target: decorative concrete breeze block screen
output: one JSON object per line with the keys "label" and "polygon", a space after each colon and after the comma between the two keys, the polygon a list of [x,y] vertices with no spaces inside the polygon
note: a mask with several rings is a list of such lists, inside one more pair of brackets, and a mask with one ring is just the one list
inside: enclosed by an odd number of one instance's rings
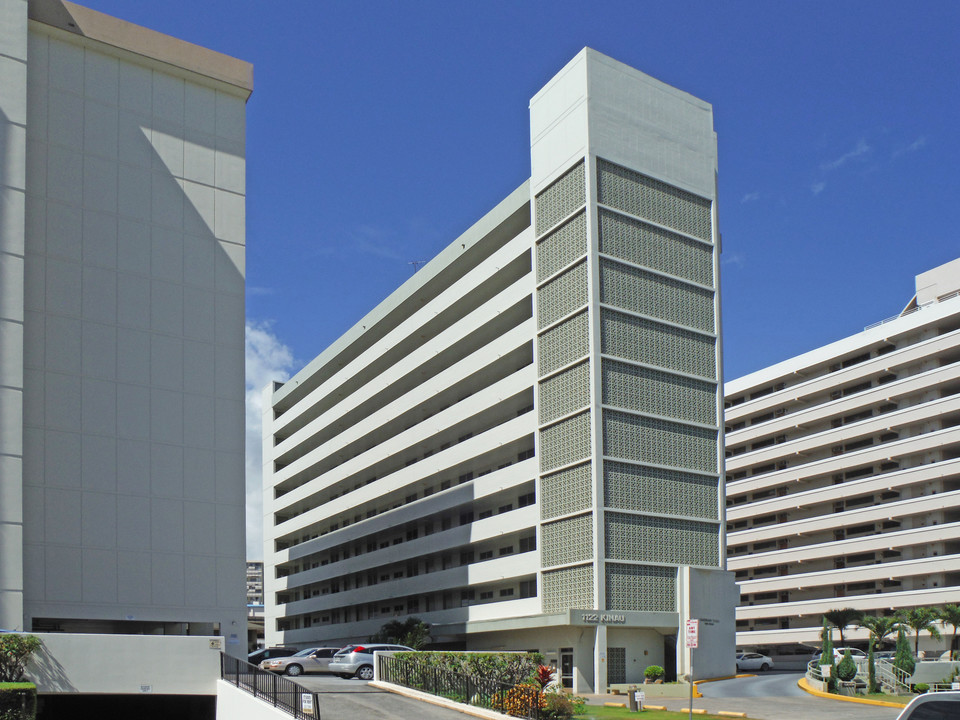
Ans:
{"label": "decorative concrete breeze block screen", "polygon": [[602,208],[599,212],[599,249],[602,253],[703,285],[713,287],[713,247],[648,223]]}
{"label": "decorative concrete breeze block screen", "polygon": [[719,518],[718,493],[718,478],[673,470],[606,460],[603,465],[604,473],[604,505],[609,508],[668,515],[677,515],[714,520]]}
{"label": "decorative concrete breeze block screen", "polygon": [[587,355],[589,347],[588,342],[588,316],[586,310],[553,327],[539,336],[537,340],[538,346],[538,365],[540,377]]}
{"label": "decorative concrete breeze block screen", "polygon": [[602,258],[600,264],[600,298],[603,303],[662,320],[712,333],[715,328],[713,291],[698,287],[608,259]]}
{"label": "decorative concrete breeze block screen", "polygon": [[537,195],[535,202],[536,216],[536,235],[539,237],[584,204],[586,200],[585,177],[584,164],[582,160]]}
{"label": "decorative concrete breeze block screen", "polygon": [[712,241],[711,220],[711,201],[629,169],[598,159],[598,202],[611,207],[708,242]]}
{"label": "decorative concrete breeze block screen", "polygon": [[603,353],[642,363],[700,376],[712,380],[716,380],[715,339],[692,331],[661,324],[654,321],[625,314],[609,309],[601,309],[601,344]]}
{"label": "decorative concrete breeze block screen", "polygon": [[569,265],[578,258],[586,254],[587,250],[587,236],[585,212],[583,210],[536,243],[537,282],[541,282],[550,276]]}
{"label": "decorative concrete breeze block screen", "polygon": [[540,430],[540,465],[541,472],[546,472],[552,469],[590,457],[591,443],[591,413],[587,411],[578,415],[568,418],[546,428]]}
{"label": "decorative concrete breeze block screen", "polygon": [[717,473],[717,430],[694,427],[656,418],[637,416],[613,410],[603,410],[603,451],[605,456],[661,465],[665,465],[711,473]]}
{"label": "decorative concrete breeze block screen", "polygon": [[584,464],[562,470],[555,473],[541,477],[540,504],[541,520],[544,520],[588,509],[592,506],[592,464],[588,462]]}
{"label": "decorative concrete breeze block screen", "polygon": [[575,410],[587,407],[590,400],[590,361],[585,361],[540,382],[539,389],[539,419],[541,424],[548,423]]}
{"label": "decorative concrete breeze block screen", "polygon": [[543,598],[543,612],[548,613],[559,613],[571,608],[578,609],[588,609],[593,608],[595,604],[593,588],[594,576],[592,565],[579,566],[543,572],[542,576]]}
{"label": "decorative concrete breeze block screen", "polygon": [[593,514],[587,514],[543,524],[541,528],[541,567],[548,567],[589,560],[593,557]]}
{"label": "decorative concrete breeze block screen", "polygon": [[713,567],[719,565],[719,527],[717,523],[704,522],[686,519],[607,512],[605,516],[605,557],[614,560],[624,560]]}
{"label": "decorative concrete breeze block screen", "polygon": [[543,286],[538,290],[537,299],[538,328],[542,329],[561,318],[586,305],[588,296],[587,271],[587,265],[585,261],[575,265]]}
{"label": "decorative concrete breeze block screen", "polygon": [[[643,413],[647,413],[711,425],[717,425],[716,384],[605,358],[602,362],[602,400],[603,404]],[[544,395],[541,388],[541,404]]]}
{"label": "decorative concrete breeze block screen", "polygon": [[611,610],[638,611],[655,611],[676,612],[676,585],[677,569],[669,567],[634,565],[629,565],[607,562],[605,566],[606,570],[606,607]]}

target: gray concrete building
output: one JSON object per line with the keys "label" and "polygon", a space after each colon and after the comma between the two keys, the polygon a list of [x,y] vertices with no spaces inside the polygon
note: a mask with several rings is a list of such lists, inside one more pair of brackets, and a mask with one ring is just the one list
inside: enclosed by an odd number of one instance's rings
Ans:
{"label": "gray concrete building", "polygon": [[590,49],[584,49],[530,101],[531,177],[289,381],[266,389],[264,418],[265,629],[267,644],[333,644],[364,640],[389,619],[417,616],[431,624],[434,642],[447,647],[541,651],[558,666],[563,683],[582,692],[640,680],[647,665],[661,664],[684,673],[691,662],[677,631],[689,617],[704,620],[693,671],[699,678],[733,671],[733,578],[725,569],[721,434],[716,142],[710,105]]}
{"label": "gray concrete building", "polygon": [[253,85],[249,64],[60,0],[0,0],[0,628],[60,634],[61,663],[89,662],[95,641],[76,640],[89,651],[74,654],[63,644],[70,633],[198,635],[225,634],[229,651],[245,651],[244,570],[244,397],[245,104]]}

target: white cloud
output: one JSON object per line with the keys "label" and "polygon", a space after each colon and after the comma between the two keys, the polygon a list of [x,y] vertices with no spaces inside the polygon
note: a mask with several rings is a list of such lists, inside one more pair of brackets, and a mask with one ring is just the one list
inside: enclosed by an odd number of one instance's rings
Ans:
{"label": "white cloud", "polygon": [[870,153],[873,149],[865,140],[861,139],[853,149],[834,160],[821,164],[821,169],[825,171],[834,170],[846,164],[849,160],[860,158]]}
{"label": "white cloud", "polygon": [[812,184],[810,188],[814,195],[818,195],[824,190],[826,186],[826,182],[818,182]]}
{"label": "white cloud", "polygon": [[248,320],[245,327],[246,385],[246,553],[248,560],[263,560],[262,452],[261,421],[263,388],[270,382],[288,380],[295,364],[291,349],[274,334],[269,323]]}
{"label": "white cloud", "polygon": [[925,136],[920,136],[912,143],[904,147],[898,149],[893,152],[891,157],[894,158],[904,154],[914,152],[921,149],[926,146],[927,140]]}
{"label": "white cloud", "polygon": [[760,197],[760,193],[755,191],[753,192],[747,193],[743,195],[740,202],[742,203],[746,203],[758,200]]}

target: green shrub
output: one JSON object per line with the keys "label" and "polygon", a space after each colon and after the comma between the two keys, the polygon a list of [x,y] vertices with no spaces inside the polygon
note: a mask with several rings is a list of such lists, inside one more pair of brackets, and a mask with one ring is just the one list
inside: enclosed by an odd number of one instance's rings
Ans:
{"label": "green shrub", "polygon": [[657,665],[651,665],[646,668],[644,672],[644,678],[654,681],[663,678],[665,674],[664,667]]}
{"label": "green shrub", "polygon": [[14,683],[0,682],[0,720],[33,720],[36,716],[36,708],[37,704],[36,687],[31,683]]}
{"label": "green shrub", "polygon": [[545,720],[567,720],[577,713],[579,708],[572,698],[562,693],[546,693],[545,698],[544,705],[541,711],[541,717]]}
{"label": "green shrub", "polygon": [[827,686],[827,691],[833,693],[837,691],[837,683],[834,662],[834,655],[832,639],[832,630],[825,618],[823,621],[822,640],[823,639],[820,661],[820,665],[829,665],[830,669],[828,678],[826,678]]}
{"label": "green shrub", "polygon": [[850,681],[854,679],[857,673],[857,667],[855,661],[853,660],[849,648],[845,652],[843,657],[838,664],[836,669],[836,673],[839,679],[843,681]]}
{"label": "green shrub", "polygon": [[929,689],[929,685],[926,683],[918,683],[914,686],[914,690],[919,694],[925,694]]}
{"label": "green shrub", "polygon": [[33,635],[18,633],[0,634],[0,682],[13,683],[20,681],[23,676],[27,662],[32,654],[41,647],[42,643],[40,639]]}
{"label": "green shrub", "polygon": [[487,679],[512,685],[536,681],[538,670],[543,661],[543,656],[538,653],[516,653],[428,651],[424,652],[396,652],[397,659],[413,662],[420,668],[435,668],[482,677]]}
{"label": "green shrub", "polygon": [[915,669],[915,660],[904,631],[904,625],[899,625],[894,662],[894,666],[911,676]]}

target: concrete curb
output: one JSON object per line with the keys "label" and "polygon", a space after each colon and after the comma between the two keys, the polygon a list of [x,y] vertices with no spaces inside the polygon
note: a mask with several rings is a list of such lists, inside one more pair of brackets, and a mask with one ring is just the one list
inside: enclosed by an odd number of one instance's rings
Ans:
{"label": "concrete curb", "polygon": [[805,678],[801,678],[798,682],[798,687],[811,695],[822,698],[860,704],[904,709],[905,704],[895,703],[877,700],[838,695],[830,693],[826,693],[815,689],[808,684]]}
{"label": "concrete curb", "polygon": [[381,681],[370,681],[368,685],[409,698],[418,700],[439,706],[458,711],[464,714],[488,720],[517,720],[510,716],[494,711],[458,702],[401,686]]}

